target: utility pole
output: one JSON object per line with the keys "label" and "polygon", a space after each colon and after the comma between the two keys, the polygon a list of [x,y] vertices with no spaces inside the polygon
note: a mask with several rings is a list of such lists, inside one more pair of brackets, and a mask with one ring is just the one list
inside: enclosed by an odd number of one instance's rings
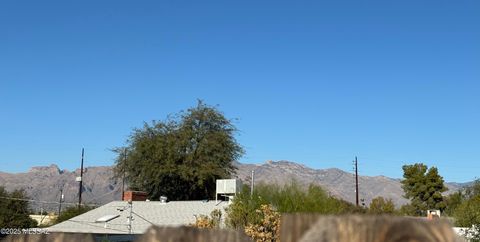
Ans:
{"label": "utility pole", "polygon": [[359,194],[358,177],[358,164],[357,157],[355,157],[355,182],[356,190],[355,188],[356,196],[356,205],[358,208],[359,204]]}
{"label": "utility pole", "polygon": [[60,189],[60,194],[59,205],[58,212],[58,216],[60,216],[61,210],[62,200],[63,202],[64,198],[63,189]]}
{"label": "utility pole", "polygon": [[127,156],[127,148],[124,148],[124,158],[123,156],[124,160],[123,170],[122,185],[122,196],[121,200],[124,200],[124,196],[125,182],[125,167]]}
{"label": "utility pole", "polygon": [[251,197],[253,197],[254,185],[254,173],[255,173],[253,169],[251,172]]}
{"label": "utility pole", "polygon": [[84,148],[82,148],[81,166],[81,167],[79,180],[77,177],[77,179],[79,182],[79,194],[78,207],[82,206],[81,205],[82,190],[83,184],[82,182],[83,178],[83,170],[84,154]]}

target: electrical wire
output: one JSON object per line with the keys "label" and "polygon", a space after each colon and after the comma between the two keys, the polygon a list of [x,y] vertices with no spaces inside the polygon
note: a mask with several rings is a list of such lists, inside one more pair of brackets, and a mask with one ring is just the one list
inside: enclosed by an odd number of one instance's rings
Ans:
{"label": "electrical wire", "polygon": [[115,189],[109,192],[96,197],[92,197],[94,198],[89,199],[87,203],[92,202],[97,199],[101,198],[105,196],[113,193],[117,191],[117,189]]}
{"label": "electrical wire", "polygon": [[[20,198],[10,197],[0,196],[0,198],[5,199],[20,201],[24,201],[37,203],[48,204],[60,204],[60,202],[55,201],[45,201],[29,199],[24,199]],[[61,202],[63,204],[74,205],[78,205],[78,203]],[[97,204],[91,203],[93,204],[88,204],[82,203],[82,205],[95,206],[99,204]]]}

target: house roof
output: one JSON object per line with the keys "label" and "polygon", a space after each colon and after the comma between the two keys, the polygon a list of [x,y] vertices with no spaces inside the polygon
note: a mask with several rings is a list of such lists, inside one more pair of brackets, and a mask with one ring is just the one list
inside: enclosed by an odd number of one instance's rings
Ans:
{"label": "house roof", "polygon": [[[143,234],[151,225],[166,226],[178,226],[191,224],[195,222],[195,216],[202,215],[209,215],[214,209],[220,209],[224,215],[226,206],[228,206],[226,202],[204,201],[173,201],[166,203],[162,203],[158,201],[132,201],[133,218],[132,225],[132,233],[137,234]],[[52,226],[48,228],[48,232],[65,232],[111,234],[124,234],[128,233],[128,222],[129,210],[127,201],[114,201],[63,222]],[[107,222],[95,222],[99,219],[109,215],[114,218]]]}

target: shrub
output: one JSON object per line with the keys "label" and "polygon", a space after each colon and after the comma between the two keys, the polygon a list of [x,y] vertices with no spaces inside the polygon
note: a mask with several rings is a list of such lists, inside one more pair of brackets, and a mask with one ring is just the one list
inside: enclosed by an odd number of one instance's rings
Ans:
{"label": "shrub", "polygon": [[395,206],[392,200],[390,199],[386,199],[382,197],[375,197],[370,204],[368,212],[372,214],[394,214],[395,210]]}
{"label": "shrub", "polygon": [[245,227],[245,233],[257,242],[271,242],[279,240],[280,218],[280,214],[274,210],[271,205],[262,204],[260,208],[255,211],[257,212],[262,219],[259,224],[251,224]]}
{"label": "shrub", "polygon": [[79,215],[89,211],[93,209],[93,207],[85,206],[76,207],[78,206],[72,206],[63,211],[55,220],[54,223],[55,224],[62,222]]}
{"label": "shrub", "polygon": [[251,224],[260,224],[263,218],[261,213],[256,212],[265,204],[269,204],[279,213],[309,213],[332,214],[357,213],[364,213],[364,209],[355,206],[347,202],[330,196],[319,186],[315,185],[311,185],[305,188],[293,180],[292,182],[283,186],[274,185],[258,184],[252,196],[247,186],[244,186],[241,192],[235,196],[233,202],[227,210],[227,214],[226,223],[229,228],[242,229]]}
{"label": "shrub", "polygon": [[205,215],[200,215],[197,217],[195,223],[191,226],[198,228],[218,228],[220,227],[222,212],[218,209],[216,209],[211,212],[210,217]]}

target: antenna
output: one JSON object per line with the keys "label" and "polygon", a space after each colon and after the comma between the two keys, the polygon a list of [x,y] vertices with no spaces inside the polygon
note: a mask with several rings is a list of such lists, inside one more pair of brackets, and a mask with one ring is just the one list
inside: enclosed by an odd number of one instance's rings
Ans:
{"label": "antenna", "polygon": [[79,182],[79,194],[78,207],[82,206],[81,205],[82,192],[82,188],[83,182],[82,184],[83,174],[83,170],[84,154],[84,148],[82,148],[81,166],[80,175],[80,177],[77,177],[77,181]]}

